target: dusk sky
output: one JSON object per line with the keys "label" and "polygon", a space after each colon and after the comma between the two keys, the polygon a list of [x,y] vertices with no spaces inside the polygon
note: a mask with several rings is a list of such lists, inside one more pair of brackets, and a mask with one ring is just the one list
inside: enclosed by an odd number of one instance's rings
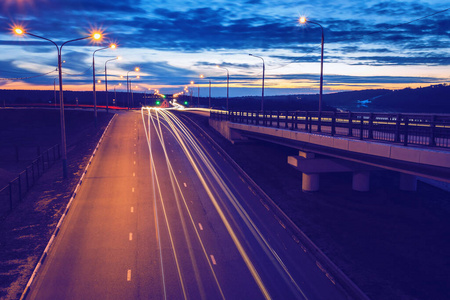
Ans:
{"label": "dusk sky", "polygon": [[105,61],[120,55],[123,60],[108,62],[108,85],[110,90],[121,81],[123,91],[126,85],[120,77],[137,66],[141,68],[139,80],[132,71],[134,88],[143,91],[149,88],[158,88],[164,93],[180,92],[191,81],[195,81],[194,95],[198,84],[202,84],[201,95],[206,97],[208,80],[199,80],[200,73],[211,79],[213,86],[213,96],[226,96],[226,70],[216,68],[217,63],[229,69],[230,75],[230,96],[257,95],[261,94],[262,60],[248,55],[251,53],[264,58],[266,67],[266,95],[305,93],[318,93],[320,68],[320,27],[311,23],[300,25],[297,21],[301,15],[322,25],[325,33],[324,78],[324,92],[378,88],[400,89],[406,87],[416,87],[449,82],[450,47],[450,13],[448,0],[381,1],[311,0],[258,0],[236,1],[214,0],[177,1],[99,0],[1,0],[0,61],[0,89],[52,89],[56,77],[57,57],[56,48],[49,42],[28,36],[20,37],[12,33],[13,24],[21,25],[29,32],[50,39],[58,43],[86,36],[92,28],[101,28],[105,35],[103,42],[95,44],[87,40],[67,44],[63,49],[63,81],[65,90],[92,90],[92,52],[112,42],[118,43],[118,49],[96,52],[96,73],[102,81],[97,90],[104,90],[103,80]]}

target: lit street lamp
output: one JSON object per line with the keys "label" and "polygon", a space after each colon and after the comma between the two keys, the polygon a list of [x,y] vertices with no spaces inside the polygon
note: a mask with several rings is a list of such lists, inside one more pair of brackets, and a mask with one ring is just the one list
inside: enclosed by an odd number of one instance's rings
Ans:
{"label": "lit street lamp", "polygon": [[217,68],[225,69],[227,72],[227,96],[226,109],[228,112],[229,108],[229,70],[227,68],[223,67],[222,67],[219,65],[217,65]]}
{"label": "lit street lamp", "polygon": [[119,55],[118,57],[111,59],[107,60],[105,63],[105,83],[106,99],[106,111],[108,114],[108,95],[107,78],[107,62],[115,60],[120,60],[121,58]]}
{"label": "lit street lamp", "polygon": [[[123,84],[121,83],[117,83],[119,84],[114,85],[114,97],[113,104],[116,105],[116,99],[117,101],[116,92],[116,87],[117,85],[120,86]],[[122,78],[124,77],[122,76],[121,76]],[[117,104],[118,106],[118,103]]]}
{"label": "lit street lamp", "polygon": [[306,17],[302,17],[299,19],[299,23],[304,24],[308,22],[317,25],[321,28],[321,63],[320,84],[319,104],[318,119],[318,132],[321,132],[321,121],[322,103],[323,83],[323,67],[324,47],[324,30],[322,26],[319,23],[311,21],[306,19]]}
{"label": "lit street lamp", "polygon": [[89,36],[75,39],[64,42],[59,46],[53,41],[44,37],[39,36],[28,32],[21,28],[14,28],[15,34],[20,35],[24,34],[51,42],[56,47],[58,55],[58,64],[59,80],[59,84],[60,92],[59,90],[60,106],[60,112],[61,134],[61,139],[63,171],[63,178],[68,178],[67,159],[66,135],[65,130],[64,104],[63,95],[62,70],[62,58],[61,60],[63,46],[68,43],[77,41],[91,38],[95,40],[100,40],[102,36],[101,33],[96,32]]}
{"label": "lit street lamp", "polygon": [[128,105],[128,109],[130,109],[130,94],[129,96],[131,88],[130,87],[129,77],[129,73],[135,71],[135,72],[139,72],[140,71],[139,67],[135,67],[135,69],[127,72],[127,97]]}
{"label": "lit street lamp", "polygon": [[251,54],[248,55],[250,56],[254,56],[252,57],[260,58],[263,62],[263,66],[262,83],[262,94],[261,107],[261,111],[264,111],[264,104],[263,106],[264,100],[264,86],[265,70],[265,63],[263,58],[262,57]]}
{"label": "lit street lamp", "polygon": [[211,108],[211,79],[209,78],[204,77],[204,75],[200,75],[200,78],[203,79],[208,79],[209,81],[209,108]]}
{"label": "lit street lamp", "polygon": [[[191,97],[190,101],[192,104],[192,99],[193,93],[192,89],[190,89],[190,99]],[[194,85],[194,81],[192,81],[191,80],[190,85]]]}
{"label": "lit street lamp", "polygon": [[113,44],[109,45],[111,46],[101,48],[94,51],[93,54],[93,88],[94,106],[95,125],[96,128],[97,126],[97,113],[96,96],[96,91],[95,70],[95,53],[102,50],[112,48],[110,49],[115,49],[117,45]]}

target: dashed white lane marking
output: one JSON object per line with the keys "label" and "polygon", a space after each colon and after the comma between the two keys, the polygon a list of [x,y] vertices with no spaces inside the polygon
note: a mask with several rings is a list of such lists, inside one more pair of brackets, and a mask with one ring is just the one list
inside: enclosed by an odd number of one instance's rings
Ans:
{"label": "dashed white lane marking", "polygon": [[183,183],[185,188],[186,186],[187,188],[187,184],[185,183]]}
{"label": "dashed white lane marking", "polygon": [[133,153],[136,154],[136,152]]}
{"label": "dashed white lane marking", "polygon": [[136,161],[134,161],[134,165],[136,165]]}
{"label": "dashed white lane marking", "polygon": [[134,211],[134,207],[131,207],[131,213],[135,212]]}
{"label": "dashed white lane marking", "polygon": [[133,145],[136,146],[136,144]]}
{"label": "dashed white lane marking", "polygon": [[127,281],[131,281],[131,271],[130,268],[127,272]]}
{"label": "dashed white lane marking", "polygon": [[136,191],[135,190],[134,186],[133,188],[132,186],[132,192]]}
{"label": "dashed white lane marking", "polygon": [[133,171],[133,177],[135,177],[135,173]]}
{"label": "dashed white lane marking", "polygon": [[132,241],[133,237],[133,234],[131,233],[129,233],[129,241]]}
{"label": "dashed white lane marking", "polygon": [[216,261],[213,255],[210,255],[212,263],[214,264],[212,265],[216,265]]}
{"label": "dashed white lane marking", "polygon": [[203,230],[203,228],[201,224],[202,223],[198,223],[200,230]]}

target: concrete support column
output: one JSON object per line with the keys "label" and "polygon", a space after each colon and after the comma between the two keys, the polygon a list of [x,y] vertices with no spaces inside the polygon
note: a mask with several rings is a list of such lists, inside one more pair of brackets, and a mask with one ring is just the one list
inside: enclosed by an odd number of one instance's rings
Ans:
{"label": "concrete support column", "polygon": [[412,175],[403,173],[400,173],[400,190],[407,191],[416,191],[417,189],[417,176]]}
{"label": "concrete support column", "polygon": [[304,158],[311,159],[315,158],[315,156],[316,158],[315,153],[311,152],[307,152],[299,151],[299,156]]}
{"label": "concrete support column", "polygon": [[318,191],[319,189],[319,174],[310,174],[302,173],[302,190],[306,192],[311,192]]}
{"label": "concrete support column", "polygon": [[352,189],[356,191],[366,192],[369,191],[370,187],[370,172],[368,171],[355,171],[354,173],[353,171]]}

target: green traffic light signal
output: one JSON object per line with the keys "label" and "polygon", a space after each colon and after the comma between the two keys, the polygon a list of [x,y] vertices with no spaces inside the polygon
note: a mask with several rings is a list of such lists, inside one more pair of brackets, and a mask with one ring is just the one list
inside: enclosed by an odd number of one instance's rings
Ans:
{"label": "green traffic light signal", "polygon": [[160,101],[156,101],[156,105],[160,105],[162,103]]}
{"label": "green traffic light signal", "polygon": [[188,102],[186,101],[185,100],[184,105],[188,105]]}

